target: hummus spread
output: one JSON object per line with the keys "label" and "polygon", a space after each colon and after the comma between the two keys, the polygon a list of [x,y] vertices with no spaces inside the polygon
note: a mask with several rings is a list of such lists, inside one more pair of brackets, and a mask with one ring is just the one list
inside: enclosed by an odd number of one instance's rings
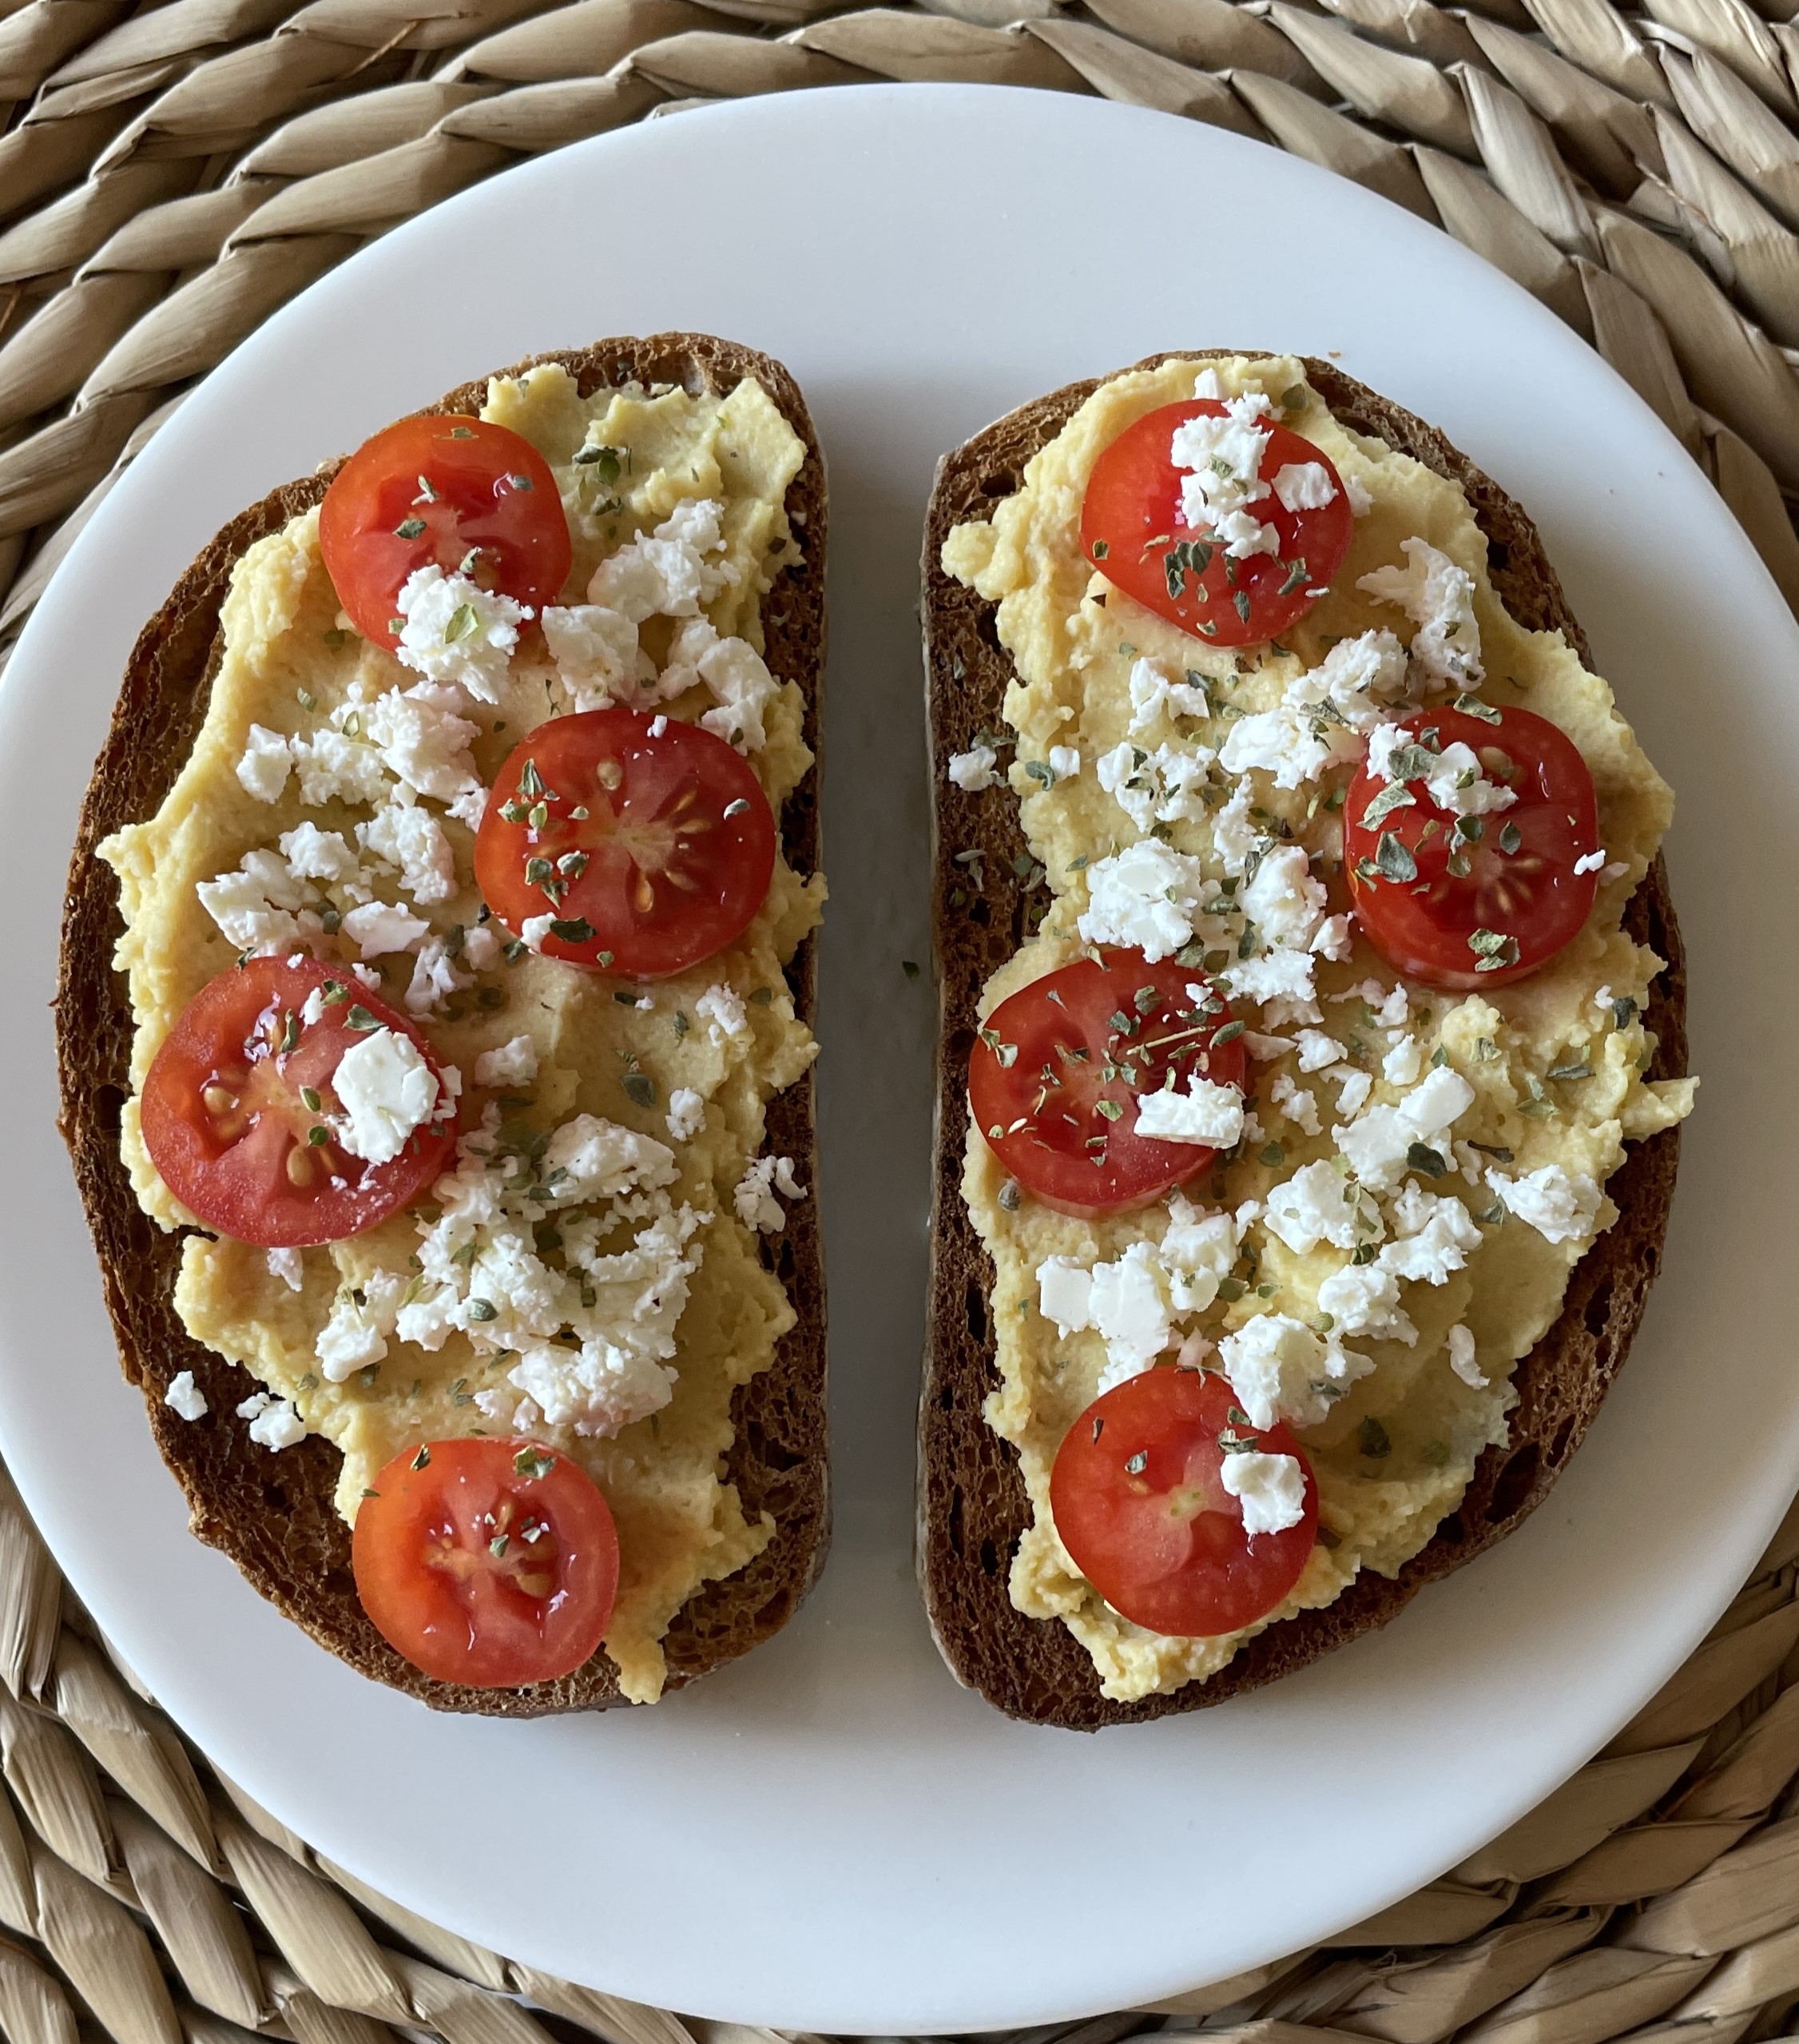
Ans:
{"label": "hummus spread", "polygon": [[[339,962],[417,1017],[463,1088],[459,1161],[431,1193],[370,1232],[324,1247],[274,1252],[194,1232],[185,1241],[176,1305],[189,1332],[266,1386],[242,1409],[258,1454],[317,1432],[343,1452],[336,1506],[350,1523],[378,1470],[409,1445],[468,1434],[528,1432],[575,1457],[605,1493],[618,1525],[622,1573],[606,1644],[628,1698],[653,1700],[665,1676],[661,1637],[699,1585],[740,1569],[772,1537],[724,1478],[733,1388],[768,1366],[795,1313],[757,1245],[802,1189],[788,1159],[761,1159],[766,1101],[806,1071],[816,1046],[794,1012],[782,970],[820,917],[825,886],[778,860],[766,901],[741,939],[696,968],[643,988],[545,959],[490,917],[472,877],[473,837],[487,785],[520,739],[549,717],[622,699],[689,720],[725,715],[776,811],[809,769],[800,691],[761,666],[761,600],[804,545],[783,507],[804,447],[754,380],[722,397],[633,384],[583,399],[566,371],[546,365],[491,384],[483,415],[530,439],[555,472],[574,543],[565,606],[582,606],[602,562],[623,561],[602,645],[573,609],[511,633],[483,617],[463,652],[440,641],[407,666],[351,628],[320,557],[316,511],[248,551],[223,608],[224,651],[193,754],[157,815],[101,847],[118,875],[126,931],[117,952],[133,1003],[135,1088],[187,1002],[242,950],[307,950]],[[165,1228],[189,1223],[144,1151],[134,1098],[123,1115],[122,1149],[141,1204]]]}
{"label": "hummus spread", "polygon": [[[1672,799],[1599,679],[1560,637],[1522,629],[1491,589],[1485,543],[1461,489],[1380,442],[1342,427],[1289,358],[1169,364],[1105,384],[1029,465],[1019,493],[947,539],[944,567],[998,606],[998,633],[1016,669],[1003,710],[1016,741],[1009,783],[1053,899],[1037,935],[990,979],[982,1011],[1090,949],[1078,930],[1102,861],[1146,838],[1201,862],[1211,894],[1252,895],[1257,865],[1293,845],[1324,874],[1341,865],[1340,771],[1320,777],[1229,734],[1292,699],[1289,686],[1344,640],[1396,631],[1417,669],[1433,624],[1421,586],[1408,612],[1357,587],[1364,575],[1408,567],[1405,541],[1421,539],[1467,575],[1488,705],[1525,705],[1571,737],[1594,776],[1606,861],[1594,913],[1568,948],[1531,976],[1487,992],[1444,993],[1403,981],[1344,918],[1322,926],[1309,949],[1311,988],[1257,998],[1263,935],[1240,952],[1243,910],[1194,913],[1193,935],[1251,1033],[1245,1137],[1184,1197],[1096,1222],[1067,1218],[1019,1193],[977,1131],[971,1131],[963,1187],[976,1227],[993,1257],[999,1387],[988,1401],[988,1422],[1017,1449],[1034,1512],[1010,1577],[1017,1609],[1067,1625],[1091,1655],[1106,1697],[1129,1701],[1210,1676],[1262,1625],[1332,1602],[1364,1567],[1393,1575],[1455,1507],[1483,1446],[1506,1440],[1513,1368],[1555,1322],[1571,1267],[1617,1213],[1601,1190],[1636,1140],[1689,1112],[1694,1081],[1645,1082],[1652,1044],[1639,1020],[1660,960],[1621,933],[1620,917],[1671,818]],[[1297,1429],[1319,1487],[1320,1538],[1290,1595],[1253,1627],[1221,1638],[1162,1637],[1122,1619],[1083,1578],[1058,1540],[1048,1502],[1050,1467],[1067,1429],[1101,1390],[1131,1370],[1099,1330],[1047,1318],[1039,1271],[1119,1262],[1134,1247],[1159,1288],[1169,1350],[1201,1356],[1265,1316],[1280,1316],[1249,1338],[1350,1348],[1372,1369],[1328,1386],[1320,1416]],[[1334,463],[1357,512],[1349,556],[1323,600],[1276,643],[1232,652],[1210,646],[1132,601],[1091,569],[1078,544],[1081,501],[1098,455],[1146,411],[1190,397],[1209,369],[1225,399],[1259,390]],[[1193,1229],[1193,1207],[1226,1215],[1237,1247],[1208,1273],[1181,1265],[1175,1233]],[[1360,1182],[1358,1243],[1318,1235],[1320,1187]],[[1442,1171],[1422,1173],[1382,1146],[1404,1102]],[[1458,636],[1449,614],[1433,620],[1438,646]]]}

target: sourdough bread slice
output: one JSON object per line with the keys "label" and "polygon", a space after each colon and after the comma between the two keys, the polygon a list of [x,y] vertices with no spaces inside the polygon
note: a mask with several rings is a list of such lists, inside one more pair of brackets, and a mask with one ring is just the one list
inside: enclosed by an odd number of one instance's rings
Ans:
{"label": "sourdough bread slice", "polygon": [[[248,1374],[190,1338],[173,1304],[183,1238],[163,1231],[139,1207],[119,1154],[120,1111],[129,1096],[133,1022],[125,984],[111,964],[121,928],[115,881],[95,847],[119,826],[154,813],[181,769],[202,720],[223,647],[218,615],[234,565],[251,545],[320,502],[340,462],[275,491],[217,533],[138,638],[81,813],[66,898],[56,1008],[63,1131],[92,1231],[125,1374],[142,1389],[157,1445],[188,1495],[193,1532],[231,1557],[257,1590],[358,1671],[443,1709],[525,1717],[620,1702],[616,1670],[603,1652],[566,1678],[517,1690],[480,1690],[433,1681],[392,1650],[361,1610],[351,1574],[350,1532],[332,1504],[340,1457],[327,1439],[312,1435],[276,1457],[247,1449],[231,1413],[257,1386]],[[798,1314],[770,1366],[736,1391],[727,1473],[750,1519],[766,1510],[777,1526],[770,1543],[737,1575],[706,1584],[681,1609],[665,1638],[668,1688],[677,1688],[745,1652],[781,1628],[808,1591],[823,1563],[829,1526],[825,1402],[825,1302],[816,1201],[794,1203],[784,1232],[761,1243]],[[726,393],[747,376],[756,377],[807,448],[786,507],[804,535],[804,559],[784,570],[762,605],[768,665],[800,686],[813,766],[785,803],[779,821],[787,859],[803,874],[819,864],[818,754],[824,667],[827,493],[822,458],[800,389],[781,364],[753,350],[705,336],[673,332],[537,356],[499,373],[514,376],[541,363],[561,364],[583,394],[633,380]],[[767,1106],[767,1144],[805,1167],[816,1161],[812,1082],[810,1072]],[[796,1014],[809,1025],[815,1012],[816,944],[808,937],[786,971]],[[170,1380],[190,1370],[211,1410],[200,1422],[182,1421],[162,1402]],[[486,397],[486,378],[448,392],[429,412],[477,412]]]}
{"label": "sourdough bread slice", "polygon": [[[995,1272],[960,1191],[967,1127],[967,1072],[984,982],[1026,940],[1025,900],[1012,861],[1030,870],[1016,803],[974,801],[947,783],[947,762],[980,728],[997,726],[1012,666],[997,636],[995,606],[944,572],[941,547],[954,525],[981,517],[1022,486],[1026,463],[1056,435],[1102,379],[1068,385],[1007,415],[939,462],[924,531],[923,615],[933,797],[934,923],[940,1003],[927,1349],[919,1410],[916,1566],[934,1636],[954,1675],[1011,1716],[1087,1731],[1206,1707],[1278,1678],[1393,1618],[1419,1589],[1464,1564],[1516,1527],[1542,1500],[1584,1435],[1629,1349],[1658,1270],[1678,1159],[1678,1127],[1636,1144],[1606,1187],[1621,1215],[1573,1270],[1559,1319],[1514,1371],[1519,1396],[1507,1445],[1483,1451],[1459,1508],[1395,1578],[1364,1572],[1334,1604],[1269,1625],[1211,1679],[1128,1704],[1105,1699],[1090,1656],[1065,1625],[1027,1617],[1011,1604],[1007,1577],[1016,1545],[1032,1515],[1015,1451],[983,1420],[983,1402],[998,1383],[989,1306]],[[1434,427],[1321,360],[1307,359],[1309,381],[1342,424],[1388,443],[1463,487],[1487,541],[1492,587],[1514,618],[1532,630],[1559,630],[1589,666],[1591,654],[1529,519],[1516,503]],[[1685,964],[1664,868],[1659,857],[1627,909],[1625,930],[1667,961],[1643,1020],[1658,1040],[1650,1077],[1685,1073]],[[986,892],[967,908],[951,909],[949,897],[966,879],[953,854],[984,853]],[[1177,358],[1162,353],[1134,366],[1237,352],[1208,350]]]}

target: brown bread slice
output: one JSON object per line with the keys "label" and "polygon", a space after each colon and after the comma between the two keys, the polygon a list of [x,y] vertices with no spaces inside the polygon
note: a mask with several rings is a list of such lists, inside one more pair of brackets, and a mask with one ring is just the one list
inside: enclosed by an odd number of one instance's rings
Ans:
{"label": "brown bread slice", "polygon": [[[252,1378],[189,1338],[172,1304],[181,1240],[153,1223],[137,1206],[117,1151],[121,1110],[129,1095],[132,1022],[125,980],[111,968],[121,923],[115,880],[94,849],[113,829],[153,814],[181,769],[202,720],[222,648],[216,618],[233,565],[250,545],[320,500],[339,462],[272,492],[216,535],[137,639],[82,811],[66,903],[57,1005],[62,1128],[93,1233],[126,1376],[142,1387],[156,1442],[189,1496],[194,1533],[229,1555],[264,1596],[354,1668],[439,1708],[522,1717],[618,1703],[616,1669],[602,1652],[568,1677],[515,1691],[480,1690],[432,1681],[391,1649],[365,1617],[354,1591],[349,1531],[332,1505],[340,1456],[316,1435],[275,1457],[248,1447],[233,1409],[256,1388]],[[784,1232],[762,1243],[799,1316],[770,1366],[734,1394],[736,1436],[726,1465],[749,1517],[768,1510],[778,1529],[764,1551],[735,1576],[705,1585],[677,1615],[665,1642],[671,1689],[705,1673],[767,1639],[791,1617],[821,1569],[830,1528],[825,1410],[825,1302],[816,1200],[793,1203]],[[824,666],[827,491],[822,458],[800,388],[781,364],[753,350],[706,336],[673,332],[537,356],[502,374],[556,361],[577,377],[582,393],[633,380],[727,392],[748,376],[758,379],[808,450],[785,503],[803,538],[804,560],[785,569],[762,606],[769,666],[803,690],[806,743],[818,754]],[[768,1144],[806,1167],[816,1163],[812,1081],[809,1074],[768,1104]],[[804,875],[820,862],[816,760],[780,817],[786,857]],[[808,937],[786,971],[797,1014],[810,1025],[815,1012],[816,946]],[[161,1402],[171,1378],[191,1370],[211,1409],[199,1422],[183,1422]],[[455,389],[427,411],[471,413],[486,400],[486,379]]]}
{"label": "brown bread slice", "polygon": [[[988,1318],[994,1266],[973,1227],[959,1189],[967,1125],[966,1072],[984,981],[1024,941],[1024,901],[1011,862],[1026,850],[1015,803],[979,801],[947,781],[947,762],[981,727],[997,727],[1012,664],[998,640],[994,606],[943,571],[940,549],[953,525],[983,516],[1021,487],[1025,463],[1060,431],[1101,379],[1067,386],[1008,414],[940,461],[927,515],[923,559],[923,611],[933,797],[935,913],[940,1000],[931,1267],[919,1445],[917,1569],[935,1638],[953,1673],[1011,1716],[1089,1731],[1203,1708],[1281,1677],[1392,1619],[1423,1585],[1456,1569],[1513,1529],[1538,1505],[1584,1435],[1627,1352],[1658,1271],[1678,1154],[1678,1128],[1637,1143],[1606,1187],[1621,1216],[1574,1269],[1560,1319],[1518,1366],[1509,1443],[1483,1452],[1459,1508],[1392,1580],[1365,1571],[1333,1605],[1271,1625],[1210,1680],[1127,1704],[1104,1699],[1090,1659],[1066,1627],[1020,1614],[1007,1594],[1010,1561],[1031,1513],[1014,1449],[984,1423],[982,1402],[999,1382]],[[1463,486],[1487,541],[1490,579],[1511,614],[1533,630],[1559,629],[1589,666],[1591,654],[1529,519],[1515,503],[1435,428],[1322,360],[1307,359],[1309,380],[1342,423],[1388,443]],[[1650,1076],[1685,1073],[1685,964],[1664,867],[1659,857],[1628,906],[1626,929],[1667,961],[1644,1020],[1659,1040]],[[952,855],[975,847],[985,854],[986,893],[968,909],[951,909],[948,895],[965,878]]]}

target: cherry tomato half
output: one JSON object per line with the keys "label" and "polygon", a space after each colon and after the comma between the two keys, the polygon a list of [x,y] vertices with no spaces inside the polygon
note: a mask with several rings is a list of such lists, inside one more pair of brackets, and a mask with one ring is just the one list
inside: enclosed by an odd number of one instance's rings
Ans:
{"label": "cherry tomato half", "polygon": [[546,914],[555,918],[540,947],[546,956],[643,980],[665,977],[709,957],[741,936],[762,905],[772,876],[777,840],[772,811],[752,769],[727,742],[698,726],[617,708],[570,715],[540,726],[510,755],[494,786],[476,838],[475,873],[486,901],[514,932]]}
{"label": "cherry tomato half", "polygon": [[[1171,459],[1175,429],[1196,416],[1223,416],[1225,407],[1217,400],[1198,400],[1158,408],[1135,421],[1098,456],[1081,507],[1083,551],[1109,581],[1150,609],[1210,644],[1228,646],[1268,641],[1304,614],[1317,601],[1341,566],[1352,535],[1353,514],[1335,467],[1318,447],[1284,426],[1269,422],[1258,473],[1271,488],[1249,510],[1278,535],[1278,553],[1230,560],[1210,533],[1181,523],[1182,471]],[[1273,491],[1273,480],[1284,467],[1310,463],[1324,467],[1335,495],[1320,508],[1289,511]]]}
{"label": "cherry tomato half", "polygon": [[[424,1191],[451,1160],[456,1135],[454,1114],[416,1129],[396,1157],[377,1165],[348,1155],[332,1131],[330,1118],[339,1107],[332,1079],[347,1051],[380,1027],[411,1040],[443,1085],[443,1069],[415,1024],[354,980],[316,959],[253,958],[216,976],[189,1003],[158,1052],[144,1083],[140,1106],[142,1135],[153,1163],[173,1194],[207,1227],[236,1239],[268,1247],[313,1245],[341,1239],[369,1229]],[[316,990],[325,1002],[318,1020],[304,1021],[301,1010]]]}
{"label": "cherry tomato half", "polygon": [[1183,1092],[1193,1076],[1241,1089],[1246,1064],[1240,1025],[1233,1026],[1229,1006],[1202,973],[1169,959],[1151,965],[1140,952],[1119,948],[1060,968],[1006,999],[987,1017],[970,1059],[970,1102],[975,1124],[1006,1169],[1046,1206],[1086,1219],[1130,1210],[1157,1199],[1209,1167],[1217,1153],[1211,1147],[1140,1136],[1136,1131],[1138,1096],[1160,1090],[1171,1072]]}
{"label": "cherry tomato half", "polygon": [[1351,784],[1344,806],[1345,865],[1356,916],[1374,946],[1404,973],[1431,985],[1457,989],[1499,986],[1532,972],[1565,948],[1587,921],[1595,897],[1598,873],[1573,869],[1599,846],[1594,781],[1579,750],[1558,727],[1531,711],[1514,707],[1499,711],[1497,722],[1448,708],[1414,713],[1402,721],[1410,745],[1420,749],[1395,764],[1425,768],[1425,757],[1464,744],[1479,760],[1483,777],[1511,789],[1518,799],[1503,810],[1463,819],[1431,799],[1422,773],[1404,780],[1411,803],[1388,808],[1395,785],[1361,767]]}
{"label": "cherry tomato half", "polygon": [[[1233,1396],[1222,1376],[1175,1367],[1153,1367],[1097,1398],[1075,1422],[1060,1447],[1050,1474],[1050,1502],[1057,1533],[1076,1565],[1108,1604],[1131,1621],[1165,1636],[1210,1636],[1237,1631],[1278,1605],[1301,1574],[1316,1537],[1317,1497],[1311,1467],[1285,1425],[1257,1431],[1232,1418]],[[1253,1442],[1261,1452],[1297,1457],[1305,1474],[1305,1500],[1301,1521],[1277,1533],[1246,1534],[1241,1503],[1221,1482],[1221,1434]]]}
{"label": "cherry tomato half", "polygon": [[572,547],[554,475],[540,452],[520,435],[476,418],[430,414],[403,420],[376,434],[345,462],[328,488],[320,513],[320,541],[324,562],[344,607],[365,637],[393,650],[399,641],[393,627],[399,592],[415,570],[433,563],[535,609],[557,600],[570,570]]}
{"label": "cherry tomato half", "polygon": [[458,1438],[404,1449],[384,1467],[359,1505],[351,1555],[359,1597],[369,1618],[397,1651],[434,1679],[483,1688],[513,1688],[555,1679],[581,1666],[598,1651],[613,1610],[620,1569],[616,1526],[606,1498],[584,1471],[559,1451],[518,1439]]}

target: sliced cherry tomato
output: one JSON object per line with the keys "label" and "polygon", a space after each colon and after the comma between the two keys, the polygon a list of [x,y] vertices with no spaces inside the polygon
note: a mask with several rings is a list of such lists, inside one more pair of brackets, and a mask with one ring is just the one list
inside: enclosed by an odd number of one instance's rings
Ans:
{"label": "sliced cherry tomato", "polygon": [[[1213,1374],[1165,1366],[1134,1377],[1094,1401],[1069,1430],[1051,1469],[1050,1502],[1057,1533],[1078,1569],[1109,1605],[1133,1622],[1166,1636],[1209,1636],[1236,1632],[1277,1606],[1301,1576],[1316,1537],[1317,1497],[1311,1467],[1285,1425],[1257,1431],[1245,1424],[1225,1379]],[[1299,1459],[1306,1483],[1303,1517],[1278,1533],[1246,1534],[1241,1501],[1222,1486],[1221,1437]]]}
{"label": "sliced cherry tomato", "polygon": [[[450,1161],[456,1139],[454,1114],[419,1127],[394,1159],[378,1164],[349,1155],[331,1128],[338,1105],[332,1079],[347,1051],[380,1027],[411,1040],[437,1076],[443,1101],[443,1072],[416,1025],[355,980],[317,960],[256,957],[215,977],[188,1004],[159,1051],[144,1082],[141,1101],[141,1134],[152,1160],[171,1192],[208,1227],[241,1241],[268,1247],[312,1245],[342,1239],[370,1228],[424,1191]],[[304,1021],[302,1010],[315,991],[324,1003],[317,1020]]]}
{"label": "sliced cherry tomato", "polygon": [[[1400,783],[1375,777],[1364,763],[1352,782],[1344,804],[1344,859],[1356,917],[1378,950],[1404,973],[1431,985],[1459,989],[1499,986],[1532,972],[1562,950],[1586,923],[1596,896],[1597,872],[1574,870],[1599,847],[1593,778],[1578,748],[1556,726],[1526,709],[1499,710],[1495,721],[1448,708],[1414,713],[1402,721],[1412,751],[1396,756],[1411,801],[1392,805]],[[1485,816],[1459,817],[1427,792],[1428,759],[1459,743],[1472,751],[1486,779],[1511,789],[1517,801]]]}
{"label": "sliced cherry tomato", "polygon": [[365,637],[391,650],[399,643],[394,625],[399,592],[415,571],[432,563],[535,609],[557,601],[570,571],[572,546],[554,472],[534,446],[510,430],[475,418],[431,414],[403,420],[373,436],[344,463],[328,488],[320,513],[320,541],[324,562],[343,606]]}
{"label": "sliced cherry tomato", "polygon": [[[1303,615],[1319,599],[1341,566],[1352,535],[1353,515],[1335,467],[1318,447],[1282,425],[1269,422],[1258,473],[1270,489],[1249,511],[1278,535],[1278,552],[1231,560],[1211,531],[1185,525],[1180,516],[1184,470],[1176,467],[1170,451],[1176,428],[1198,415],[1224,416],[1225,407],[1217,400],[1198,400],[1158,408],[1135,421],[1098,456],[1082,507],[1081,537],[1086,555],[1109,581],[1148,608],[1210,644],[1228,646],[1268,641]],[[1312,463],[1324,468],[1334,494],[1321,508],[1288,511],[1273,491],[1273,480],[1284,467]]]}
{"label": "sliced cherry tomato", "polygon": [[1140,1136],[1136,1131],[1138,1096],[1160,1090],[1171,1072],[1183,1092],[1194,1076],[1241,1089],[1246,1064],[1241,1028],[1204,974],[1169,959],[1151,965],[1139,951],[1117,949],[1062,967],[1009,996],[987,1018],[970,1059],[970,1098],[975,1123],[1005,1168],[1046,1206],[1087,1219],[1146,1205],[1207,1168],[1218,1153],[1211,1147]]}
{"label": "sliced cherry tomato", "polygon": [[475,869],[486,901],[519,934],[532,918],[554,917],[539,944],[546,956],[643,980],[667,976],[711,956],[742,934],[763,903],[772,873],[777,836],[771,807],[752,769],[726,742],[694,724],[618,708],[570,715],[542,725],[512,752],[495,781],[477,837]]}
{"label": "sliced cherry tomato", "polygon": [[514,1688],[555,1679],[579,1668],[598,1651],[613,1611],[620,1568],[617,1529],[606,1499],[585,1472],[559,1451],[518,1439],[459,1438],[405,1449],[383,1468],[359,1505],[353,1533],[352,1560],[359,1597],[367,1616],[396,1651],[434,1679],[482,1688]]}

